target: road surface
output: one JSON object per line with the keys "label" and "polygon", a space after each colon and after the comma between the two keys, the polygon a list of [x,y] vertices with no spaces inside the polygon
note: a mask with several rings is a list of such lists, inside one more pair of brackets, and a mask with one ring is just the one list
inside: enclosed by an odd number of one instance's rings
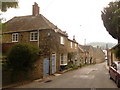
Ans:
{"label": "road surface", "polygon": [[106,63],[104,63],[106,62],[94,65],[86,66],[73,71],[68,72],[54,77],[52,77],[46,80],[41,82],[37,81],[35,81],[31,83],[16,87],[17,88],[117,88],[116,84],[114,83],[115,82],[109,79],[109,75],[108,71],[106,67]]}

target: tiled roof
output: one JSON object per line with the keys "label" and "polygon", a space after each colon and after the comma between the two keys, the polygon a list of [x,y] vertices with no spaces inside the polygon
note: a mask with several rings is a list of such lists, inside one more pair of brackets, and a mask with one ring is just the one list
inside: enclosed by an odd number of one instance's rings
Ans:
{"label": "tiled roof", "polygon": [[10,20],[9,21],[5,23],[5,29],[4,27],[6,33],[7,32],[12,32],[17,31],[32,30],[36,30],[40,29],[38,30],[43,29],[54,29],[55,27],[55,25],[53,24],[42,15],[40,14],[36,16],[31,15],[27,16],[25,16],[15,17]]}
{"label": "tiled roof", "polygon": [[54,28],[55,32],[62,34],[66,36],[67,36],[69,35],[65,32],[67,31],[63,31],[61,30],[56,26],[55,30]]}
{"label": "tiled roof", "polygon": [[[3,32],[17,32],[24,31],[37,30],[50,29],[54,29],[55,31],[56,27],[56,26],[47,19],[41,14],[40,14],[36,16],[32,15],[25,16],[15,17],[5,23],[3,30]],[[59,29],[57,29],[57,33],[58,32],[67,36],[67,33]]]}
{"label": "tiled roof", "polygon": [[67,39],[70,41],[78,44],[76,41],[76,40]]}

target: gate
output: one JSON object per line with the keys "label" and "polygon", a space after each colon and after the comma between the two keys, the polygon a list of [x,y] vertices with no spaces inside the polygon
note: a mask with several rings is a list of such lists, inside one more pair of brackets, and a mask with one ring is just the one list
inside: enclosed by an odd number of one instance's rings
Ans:
{"label": "gate", "polygon": [[50,59],[46,58],[44,60],[43,70],[44,68],[43,72],[44,70],[44,76],[50,75],[49,74],[49,60]]}
{"label": "gate", "polygon": [[56,54],[52,54],[52,74],[56,72]]}

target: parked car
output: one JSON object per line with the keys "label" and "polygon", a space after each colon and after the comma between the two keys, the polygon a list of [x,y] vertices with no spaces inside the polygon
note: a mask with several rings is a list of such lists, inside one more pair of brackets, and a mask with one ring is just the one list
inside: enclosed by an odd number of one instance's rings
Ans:
{"label": "parked car", "polygon": [[120,61],[114,61],[110,67],[109,68],[110,79],[113,79],[116,83],[119,88],[120,86]]}

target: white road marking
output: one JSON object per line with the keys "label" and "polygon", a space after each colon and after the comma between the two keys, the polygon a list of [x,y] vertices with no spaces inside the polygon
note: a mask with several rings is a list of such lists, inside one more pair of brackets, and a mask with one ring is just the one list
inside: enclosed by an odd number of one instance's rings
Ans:
{"label": "white road marking", "polygon": [[86,79],[94,79],[96,77],[93,75],[74,75],[73,78],[77,78]]}

